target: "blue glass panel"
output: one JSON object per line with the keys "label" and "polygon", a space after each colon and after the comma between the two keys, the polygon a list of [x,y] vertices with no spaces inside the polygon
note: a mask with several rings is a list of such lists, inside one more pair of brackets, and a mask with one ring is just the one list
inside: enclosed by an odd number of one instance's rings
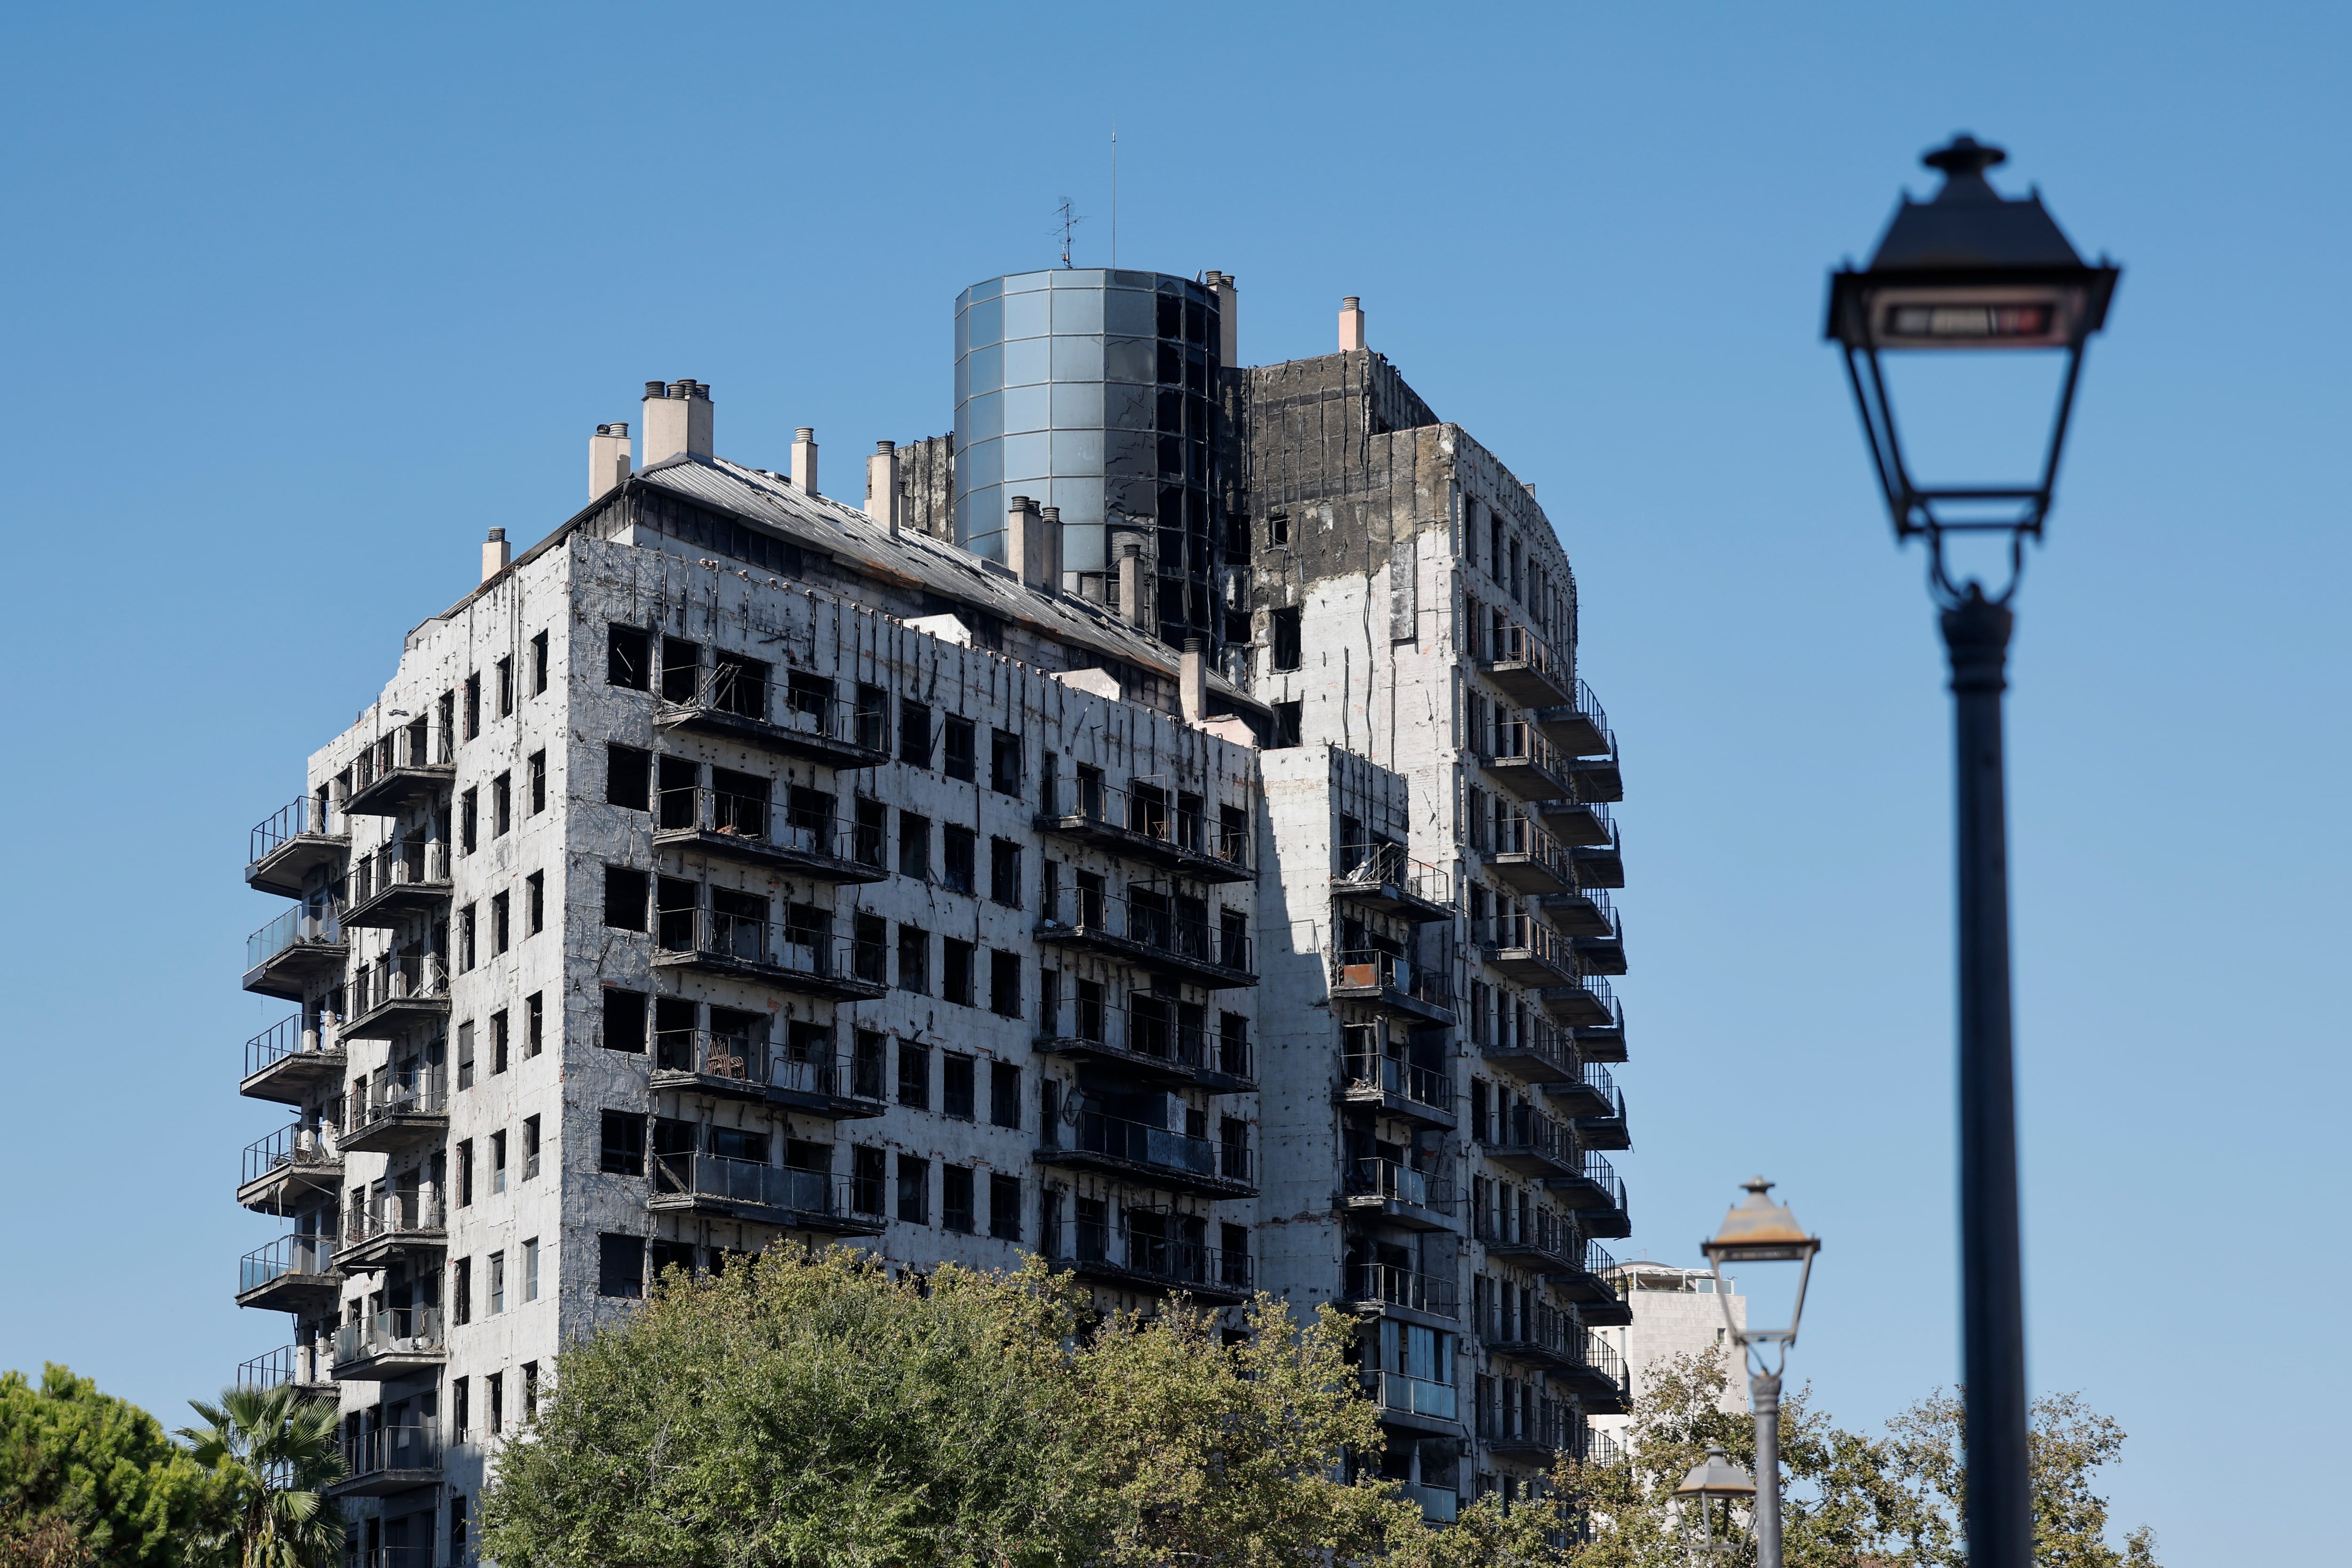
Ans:
{"label": "blue glass panel", "polygon": [[1150,339],[1112,339],[1106,340],[1104,376],[1111,382],[1150,383],[1156,379],[1156,344]]}
{"label": "blue glass panel", "polygon": [[1020,292],[1045,289],[1049,286],[1051,273],[1046,270],[1006,276],[1002,279],[1003,293],[1008,296]]}
{"label": "blue glass panel", "polygon": [[960,306],[956,313],[954,331],[954,351],[959,361],[969,350],[967,311]]}
{"label": "blue glass panel", "polygon": [[995,390],[1003,384],[1003,349],[999,345],[972,350],[964,362],[967,371],[967,395],[976,395]]}
{"label": "blue glass panel", "polygon": [[960,488],[981,489],[998,483],[1003,476],[1003,444],[1001,439],[976,443],[959,458],[969,458],[960,476]]}
{"label": "blue glass panel", "polygon": [[1003,430],[1007,434],[1043,430],[1049,427],[1053,387],[1045,383],[1009,389],[1001,395],[1003,401]]}
{"label": "blue glass panel", "polygon": [[1099,427],[1104,422],[1104,387],[1097,381],[1057,384],[1052,387],[1052,426],[1063,429]]}
{"label": "blue glass panel", "polygon": [[965,404],[958,432],[960,441],[966,444],[992,438],[1003,433],[1003,393],[994,393],[973,398]]}
{"label": "blue glass panel", "polygon": [[1098,291],[1105,287],[1108,275],[1104,269],[1086,268],[1056,268],[1050,274],[1051,287],[1057,290],[1090,290]]}
{"label": "blue glass panel", "polygon": [[1008,295],[1002,302],[1003,312],[1003,335],[1008,341],[1044,335],[1049,331],[1049,309],[1052,296],[1041,291]]}
{"label": "blue glass panel", "polygon": [[968,374],[968,360],[961,355],[956,362],[954,373],[954,400],[960,409],[969,396]]}
{"label": "blue glass panel", "polygon": [[1103,470],[1110,475],[1142,479],[1157,474],[1156,438],[1150,434],[1114,428],[1107,433],[1107,458]]}
{"label": "blue glass panel", "polygon": [[1001,278],[989,279],[971,286],[966,292],[968,297],[967,303],[974,303],[997,298],[1002,290],[1003,281]]}
{"label": "blue glass panel", "polygon": [[1058,287],[1052,296],[1052,331],[1057,335],[1082,334],[1099,334],[1103,330],[1103,295],[1101,290]]}
{"label": "blue glass panel", "polygon": [[1109,284],[1115,288],[1133,289],[1149,291],[1154,288],[1158,275],[1147,271],[1116,270],[1108,274]]}
{"label": "blue glass panel", "polygon": [[1053,480],[1054,504],[1061,508],[1064,522],[1101,522],[1104,518],[1105,483],[1099,476],[1087,477],[1057,477]]}
{"label": "blue glass panel", "polygon": [[1103,571],[1105,557],[1105,531],[1099,526],[1070,525],[1066,522],[1062,549],[1063,566],[1066,573]]}
{"label": "blue glass panel", "polygon": [[1108,518],[1125,526],[1152,526],[1156,517],[1158,486],[1150,479],[1113,479],[1107,484],[1106,510]]}
{"label": "blue glass panel", "polygon": [[1011,342],[1003,346],[1003,384],[1009,386],[1045,382],[1049,379],[1051,339],[1042,337]]}
{"label": "blue glass panel", "polygon": [[1150,386],[1120,384],[1105,386],[1104,424],[1112,428],[1148,431],[1153,427],[1156,391]]}
{"label": "blue glass panel", "polygon": [[965,314],[967,348],[987,346],[1003,339],[1003,305],[1002,300],[991,300],[973,304]]}
{"label": "blue glass panel", "polygon": [[1057,476],[1097,476],[1101,473],[1104,452],[1103,432],[1097,430],[1064,430],[1055,432],[1052,438],[1053,472]]}
{"label": "blue glass panel", "polygon": [[1045,432],[1006,437],[994,445],[1002,449],[1002,482],[1016,486],[1030,481],[1042,480],[1048,475],[1050,468],[1050,437]]}
{"label": "blue glass panel", "polygon": [[1154,300],[1150,294],[1134,290],[1114,289],[1104,295],[1104,331],[1114,335],[1148,336],[1154,331]]}
{"label": "blue glass panel", "polygon": [[1056,336],[1051,340],[1053,346],[1052,359],[1054,378],[1058,381],[1100,381],[1104,366],[1103,341],[1100,337],[1080,336]]}

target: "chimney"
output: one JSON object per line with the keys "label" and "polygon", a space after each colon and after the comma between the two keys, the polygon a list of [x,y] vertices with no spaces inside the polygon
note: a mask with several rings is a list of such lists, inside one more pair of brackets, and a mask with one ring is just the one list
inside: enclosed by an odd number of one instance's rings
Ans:
{"label": "chimney", "polygon": [[1207,273],[1207,282],[1219,306],[1220,326],[1220,364],[1229,368],[1237,363],[1237,286],[1234,278],[1219,270]]}
{"label": "chimney", "polygon": [[1120,545],[1118,565],[1118,606],[1120,619],[1129,626],[1142,628],[1149,607],[1149,596],[1144,584],[1144,571],[1139,544],[1130,539]]}
{"label": "chimney", "polygon": [[1063,579],[1064,534],[1058,507],[1047,506],[1040,509],[1040,529],[1043,538],[1045,561],[1043,574],[1038,585],[1049,592],[1061,592]]}
{"label": "chimney", "polygon": [[894,441],[879,440],[875,454],[867,459],[866,498],[864,509],[869,517],[881,523],[894,535],[898,532],[899,522],[898,465]]}
{"label": "chimney", "polygon": [[590,460],[589,500],[592,503],[625,481],[631,472],[629,430],[625,422],[599,425],[592,437]]}
{"label": "chimney", "polygon": [[818,449],[813,427],[796,427],[791,452],[791,481],[794,489],[812,496],[817,494],[818,474]]}
{"label": "chimney", "polygon": [[1187,721],[1197,723],[1206,718],[1206,672],[1202,639],[1194,636],[1186,639],[1182,652],[1180,668],[1180,703],[1182,715]]}
{"label": "chimney", "polygon": [[1365,315],[1360,307],[1359,297],[1344,297],[1339,318],[1339,348],[1343,352],[1365,349]]}
{"label": "chimney", "polygon": [[486,584],[507,568],[511,559],[511,553],[503,527],[488,528],[487,539],[481,549],[481,581]]}
{"label": "chimney", "polygon": [[1003,554],[1003,563],[1024,584],[1036,583],[1042,555],[1043,530],[1036,504],[1025,494],[1008,497]]}
{"label": "chimney", "polygon": [[667,384],[647,381],[643,409],[643,467],[681,456],[708,459],[714,456],[712,407],[707,384],[687,379]]}

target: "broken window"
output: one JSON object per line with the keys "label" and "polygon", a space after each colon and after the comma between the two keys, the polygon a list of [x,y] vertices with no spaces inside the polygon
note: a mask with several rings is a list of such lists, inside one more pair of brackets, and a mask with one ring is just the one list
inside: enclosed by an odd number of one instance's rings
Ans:
{"label": "broken window", "polygon": [[651,809],[652,753],[646,750],[617,744],[607,744],[606,804],[640,811]]}
{"label": "broken window", "polygon": [[644,1174],[645,1147],[645,1117],[639,1112],[606,1109],[602,1112],[600,1169],[605,1173],[638,1175]]}
{"label": "broken window", "polygon": [[976,836],[970,828],[950,826],[943,830],[943,883],[950,890],[969,895],[976,890]]}
{"label": "broken window", "polygon": [[899,814],[899,874],[917,879],[928,879],[929,872],[929,858],[931,822],[929,817],[902,810]]}
{"label": "broken window", "polygon": [[855,818],[852,845],[852,858],[861,865],[878,867],[886,865],[887,808],[882,803],[860,796],[854,804]]}
{"label": "broken window", "polygon": [[929,933],[919,928],[902,924],[898,929],[898,984],[899,989],[919,994],[929,994]]}
{"label": "broken window", "polygon": [[899,729],[898,759],[902,762],[929,767],[931,749],[931,710],[928,704],[902,697],[899,706]]}
{"label": "broken window", "polygon": [[528,795],[528,811],[536,816],[545,811],[547,805],[547,758],[544,750],[530,755],[527,762]]}
{"label": "broken window", "polygon": [[650,689],[651,648],[649,635],[643,629],[614,624],[608,626],[608,685],[646,691]]}
{"label": "broken window", "polygon": [[1019,1017],[1022,1012],[1020,990],[1021,962],[1018,953],[1002,951],[991,951],[990,1008],[993,1013],[1004,1017]]}
{"label": "broken window", "polygon": [[502,1009],[492,1015],[489,1020],[491,1041],[492,1076],[502,1075],[509,1069],[509,1021],[508,1013]]}
{"label": "broken window", "polygon": [[881,1149],[858,1146],[852,1149],[850,1201],[853,1211],[864,1215],[880,1215],[885,1210],[885,1153]]}
{"label": "broken window", "polygon": [[603,993],[602,1044],[605,1048],[636,1054],[646,1051],[646,993],[607,986]]}
{"label": "broken window", "polygon": [[973,1005],[973,972],[976,949],[972,943],[950,937],[943,942],[942,984],[940,994],[946,999],[962,1005]]}
{"label": "broken window", "polygon": [[928,1205],[929,1163],[927,1158],[901,1152],[897,1156],[897,1213],[898,1220],[917,1224],[927,1224],[929,1220]]}
{"label": "broken window", "polygon": [[550,678],[550,639],[548,632],[542,631],[530,639],[532,679],[531,691],[533,695],[542,694],[547,690]]}
{"label": "broken window", "polygon": [[1017,1242],[1021,1238],[1021,1183],[1017,1176],[993,1173],[989,1182],[989,1233],[992,1237]]}
{"label": "broken window", "polygon": [[1296,700],[1273,704],[1274,723],[1269,750],[1297,747],[1302,744],[1303,724],[1302,703]]}
{"label": "broken window", "polygon": [[541,1054],[543,1047],[543,997],[541,993],[533,993],[525,999],[526,1027],[524,1054],[528,1058],[534,1058]]}
{"label": "broken window", "polygon": [[1000,1061],[991,1063],[991,1121],[996,1126],[1017,1129],[1021,1126],[1021,1074],[1017,1065]]}
{"label": "broken window", "polygon": [[1273,669],[1279,671],[1297,670],[1302,665],[1301,611],[1297,605],[1274,609],[1271,613]]}
{"label": "broken window", "polygon": [[769,718],[768,690],[772,668],[768,663],[732,654],[714,653],[712,674],[712,700],[715,706],[728,712],[764,721]]}
{"label": "broken window", "polygon": [[973,1173],[969,1167],[945,1163],[942,1168],[942,1193],[941,1223],[943,1229],[968,1235],[975,1229]]}
{"label": "broken window", "polygon": [[544,929],[545,903],[544,872],[532,872],[526,877],[527,909],[525,934],[535,934]]}
{"label": "broken window", "polygon": [[648,878],[646,872],[626,868],[608,866],[604,868],[604,924],[611,928],[642,932],[646,931]]}
{"label": "broken window", "polygon": [[476,905],[469,903],[458,911],[458,934],[457,968],[461,973],[474,969],[477,961],[476,947]]}
{"label": "broken window", "polygon": [[929,1109],[930,1101],[930,1052],[927,1046],[901,1040],[898,1047],[898,1103],[917,1109]]}
{"label": "broken window", "polygon": [[634,1299],[643,1296],[646,1242],[642,1237],[604,1232],[599,1236],[599,1295],[608,1297]]}
{"label": "broken window", "polygon": [[860,1030],[856,1033],[852,1061],[851,1093],[858,1098],[878,1100],[884,1098],[884,1037],[877,1031]]}
{"label": "broken window", "polygon": [[496,668],[497,713],[501,717],[510,716],[514,710],[515,700],[514,679],[514,663],[512,656],[506,656],[498,661]]}
{"label": "broken window", "polygon": [[660,695],[666,701],[689,703],[696,700],[698,680],[700,671],[700,644],[665,636],[662,641]]}
{"label": "broken window", "polygon": [[461,795],[459,801],[459,845],[461,853],[471,855],[478,848],[479,811],[478,806],[478,792],[475,789],[469,788]]}
{"label": "broken window", "polygon": [[991,839],[991,898],[992,901],[1008,908],[1021,908],[1021,847],[1018,843],[1000,837]]}
{"label": "broken window", "polygon": [[951,778],[965,782],[974,782],[976,775],[976,726],[971,720],[950,716],[944,722],[944,771]]}
{"label": "broken window", "polygon": [[512,806],[510,773],[500,773],[492,780],[492,837],[504,836],[511,826]]}
{"label": "broken window", "polygon": [[477,738],[480,732],[481,718],[481,676],[477,670],[467,677],[464,688],[464,724],[463,738],[467,740]]}
{"label": "broken window", "polygon": [[970,1121],[975,1119],[976,1062],[971,1056],[950,1052],[943,1055],[941,1080],[943,1114],[953,1119]]}
{"label": "broken window", "polygon": [[1023,742],[1018,735],[992,729],[991,751],[991,788],[995,792],[1017,798],[1021,793]]}

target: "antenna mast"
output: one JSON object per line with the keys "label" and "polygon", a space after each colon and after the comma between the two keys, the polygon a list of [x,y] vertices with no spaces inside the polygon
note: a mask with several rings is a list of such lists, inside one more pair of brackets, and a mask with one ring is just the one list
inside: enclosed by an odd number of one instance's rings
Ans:
{"label": "antenna mast", "polygon": [[1117,268],[1117,226],[1118,205],[1117,198],[1118,143],[1116,120],[1114,120],[1111,134],[1111,184],[1110,187],[1111,204],[1111,263],[1113,269]]}
{"label": "antenna mast", "polygon": [[1058,226],[1061,238],[1060,259],[1064,268],[1073,268],[1072,237],[1075,227],[1085,220],[1074,213],[1070,200],[1066,195],[1060,203]]}

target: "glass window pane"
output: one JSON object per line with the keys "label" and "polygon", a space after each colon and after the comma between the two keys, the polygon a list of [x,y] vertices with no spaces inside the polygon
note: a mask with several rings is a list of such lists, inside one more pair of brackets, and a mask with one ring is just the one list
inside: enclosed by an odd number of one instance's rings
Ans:
{"label": "glass window pane", "polygon": [[1009,340],[1045,335],[1049,330],[1049,309],[1051,295],[1039,291],[1007,295],[1002,302],[1004,337]]}
{"label": "glass window pane", "polygon": [[967,292],[970,303],[996,299],[1002,291],[1003,279],[992,279],[972,286]]}
{"label": "glass window pane", "polygon": [[1003,429],[1009,434],[1048,429],[1053,389],[1049,384],[1040,384],[1011,388],[1003,394]]}
{"label": "glass window pane", "polygon": [[1150,386],[1114,384],[1104,388],[1104,425],[1116,428],[1148,430],[1152,427],[1155,393]]}
{"label": "glass window pane", "polygon": [[[1002,384],[1009,386],[1043,383],[1049,379],[1051,339],[1043,337],[1006,342],[1001,349],[1003,356]],[[975,372],[975,389],[979,379]]]}
{"label": "glass window pane", "polygon": [[1008,436],[994,445],[1002,449],[1002,470],[998,478],[1007,484],[1017,485],[1045,479],[1049,471],[1050,437],[1041,432],[1026,435]]}
{"label": "glass window pane", "polygon": [[1003,433],[1003,393],[992,393],[971,398],[964,405],[964,416],[959,423],[958,434],[960,444],[990,439]]}
{"label": "glass window pane", "polygon": [[1085,268],[1057,268],[1049,273],[1050,286],[1056,290],[1087,290],[1098,292],[1106,287],[1109,274],[1103,269]]}
{"label": "glass window pane", "polygon": [[1156,344],[1150,339],[1113,339],[1106,342],[1105,379],[1115,382],[1149,383],[1156,380]]}
{"label": "glass window pane", "polygon": [[1003,306],[1000,300],[973,304],[965,313],[967,347],[983,347],[1000,341],[1003,337]]}
{"label": "glass window pane", "polygon": [[954,340],[954,352],[960,361],[969,349],[968,330],[968,310],[960,304],[956,315]]}
{"label": "glass window pane", "polygon": [[1120,430],[1115,427],[1107,434],[1107,458],[1103,471],[1116,477],[1147,479],[1157,474],[1157,438],[1147,433]]}
{"label": "glass window pane", "polygon": [[1003,384],[1003,350],[1000,345],[973,350],[964,362],[967,370],[968,395],[974,395],[996,390]]}
{"label": "glass window pane", "polygon": [[1080,336],[1053,338],[1053,372],[1056,380],[1081,381],[1099,381],[1103,375],[1104,360],[1103,341],[1100,337]]}
{"label": "glass window pane", "polygon": [[[1065,524],[1080,523],[1098,523],[1105,519],[1105,483],[1099,477],[1057,478],[1053,480],[1053,503],[1060,509]],[[1057,462],[1059,456],[1060,443],[1065,437],[1057,434],[1055,440]]]}
{"label": "glass window pane", "polygon": [[959,454],[960,461],[968,458],[960,488],[980,489],[998,483],[1003,477],[1003,444],[1000,439],[977,443],[964,454]]}
{"label": "glass window pane", "polygon": [[1055,335],[1098,334],[1103,331],[1103,294],[1098,290],[1058,287],[1052,295],[1052,330]]}
{"label": "glass window pane", "polygon": [[1104,452],[1103,433],[1099,430],[1055,431],[1052,441],[1053,470],[1055,475],[1097,475],[1101,474]]}
{"label": "glass window pane", "polygon": [[1049,285],[1052,274],[1047,271],[1036,271],[1027,273],[1005,276],[1002,280],[1003,293],[1008,297],[1020,292],[1045,289]]}
{"label": "glass window pane", "polygon": [[1105,294],[1104,331],[1114,335],[1148,336],[1154,331],[1154,314],[1153,295],[1132,290],[1116,289]]}
{"label": "glass window pane", "polygon": [[1104,423],[1104,388],[1097,381],[1056,384],[1052,389],[1052,425],[1062,429],[1098,427]]}
{"label": "glass window pane", "polygon": [[1066,572],[1088,572],[1104,570],[1105,562],[1105,531],[1099,526],[1066,526],[1063,540],[1063,564]]}

